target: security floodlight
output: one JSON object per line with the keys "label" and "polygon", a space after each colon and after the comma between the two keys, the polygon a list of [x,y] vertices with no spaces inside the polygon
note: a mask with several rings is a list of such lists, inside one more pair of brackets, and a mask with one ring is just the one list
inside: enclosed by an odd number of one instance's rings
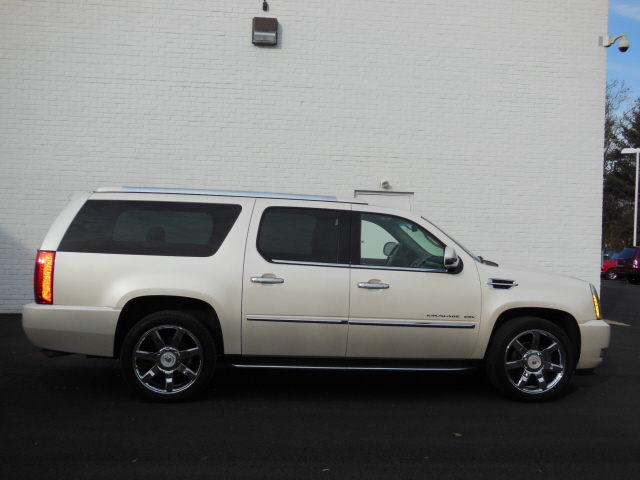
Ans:
{"label": "security floodlight", "polygon": [[253,45],[277,45],[277,35],[278,23],[276,18],[262,18],[256,17],[253,19],[252,40]]}

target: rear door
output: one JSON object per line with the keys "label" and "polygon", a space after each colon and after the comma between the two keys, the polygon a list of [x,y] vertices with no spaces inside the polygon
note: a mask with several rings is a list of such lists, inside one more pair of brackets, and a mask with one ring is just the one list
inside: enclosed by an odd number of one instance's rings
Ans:
{"label": "rear door", "polygon": [[286,201],[267,199],[257,199],[248,235],[244,266],[242,320],[242,355],[344,357],[346,352],[349,304],[349,262],[350,204],[308,201]]}

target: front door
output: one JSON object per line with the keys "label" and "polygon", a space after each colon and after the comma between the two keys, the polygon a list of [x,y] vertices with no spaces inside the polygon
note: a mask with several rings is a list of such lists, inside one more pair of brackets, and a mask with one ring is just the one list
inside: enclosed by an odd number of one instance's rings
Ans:
{"label": "front door", "polygon": [[243,286],[242,343],[242,355],[307,356],[330,357],[345,356],[348,328],[349,292],[349,256],[350,204],[307,201],[287,201],[285,206],[277,200],[260,199],[256,201],[248,236],[245,258]]}
{"label": "front door", "polygon": [[448,273],[442,269],[445,244],[417,223],[397,216],[376,213],[369,207],[354,207],[353,218],[352,231],[353,245],[351,281],[349,329],[347,357],[388,358],[460,359],[469,357],[474,349],[480,323],[481,297],[478,272],[471,258],[460,254],[465,261],[461,272]]}

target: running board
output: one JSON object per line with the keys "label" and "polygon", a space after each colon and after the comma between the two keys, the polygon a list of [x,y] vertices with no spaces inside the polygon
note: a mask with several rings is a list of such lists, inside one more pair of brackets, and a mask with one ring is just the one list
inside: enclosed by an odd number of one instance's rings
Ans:
{"label": "running board", "polygon": [[224,363],[230,367],[237,368],[284,369],[331,370],[387,371],[420,371],[443,372],[466,372],[478,370],[482,360],[446,360],[435,359],[431,360],[403,359],[385,359],[351,358],[301,357],[251,356],[231,355],[226,357]]}
{"label": "running board", "polygon": [[332,366],[313,366],[279,365],[253,365],[231,364],[230,366],[234,368],[251,368],[274,369],[306,369],[329,370],[343,370],[374,371],[420,371],[457,372],[474,371],[478,369],[478,367],[397,367],[376,367],[354,366],[344,366],[340,367]]}

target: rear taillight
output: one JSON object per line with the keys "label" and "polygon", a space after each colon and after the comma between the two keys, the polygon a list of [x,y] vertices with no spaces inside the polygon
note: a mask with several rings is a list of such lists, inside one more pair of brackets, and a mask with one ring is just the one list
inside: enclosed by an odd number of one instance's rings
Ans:
{"label": "rear taillight", "polygon": [[53,282],[54,274],[55,252],[47,251],[38,251],[35,268],[34,283],[34,290],[36,303],[41,304],[53,304]]}
{"label": "rear taillight", "polygon": [[637,268],[635,269],[639,268],[638,261],[637,259],[633,261],[633,268]]}
{"label": "rear taillight", "polygon": [[594,285],[590,284],[591,291],[596,315],[596,318],[599,319],[601,318],[601,313],[599,296],[597,291]]}

